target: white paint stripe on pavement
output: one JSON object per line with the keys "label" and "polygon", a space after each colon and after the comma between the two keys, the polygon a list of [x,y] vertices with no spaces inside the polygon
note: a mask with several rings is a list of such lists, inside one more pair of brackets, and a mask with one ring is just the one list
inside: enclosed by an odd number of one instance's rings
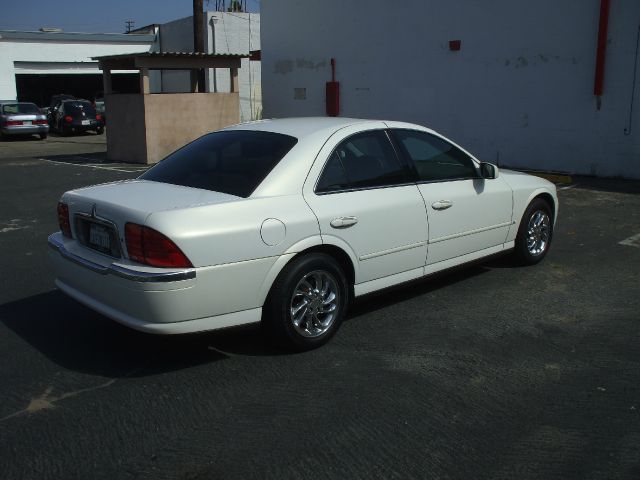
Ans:
{"label": "white paint stripe on pavement", "polygon": [[[147,170],[147,168],[133,167],[130,169],[119,168],[110,166],[106,166],[98,164],[85,164],[73,163],[61,161],[57,161],[46,159],[39,159],[39,160],[58,165],[66,165],[71,166],[91,168],[105,170],[115,171],[128,173],[132,173],[141,172]],[[75,157],[78,158],[85,158],[83,157]]]}
{"label": "white paint stripe on pavement", "polygon": [[638,248],[640,248],[640,233],[619,242],[620,245],[630,246]]}

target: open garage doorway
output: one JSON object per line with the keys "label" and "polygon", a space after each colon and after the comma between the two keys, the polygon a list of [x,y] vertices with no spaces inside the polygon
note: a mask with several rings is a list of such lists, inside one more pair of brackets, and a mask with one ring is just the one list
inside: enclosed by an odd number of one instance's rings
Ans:
{"label": "open garage doorway", "polygon": [[[102,74],[15,74],[18,101],[32,102],[41,107],[48,107],[52,96],[61,93],[73,95],[76,97],[94,101],[97,95],[102,95],[103,85]],[[112,90],[119,93],[139,93],[139,82],[137,73],[113,73],[112,78]]]}

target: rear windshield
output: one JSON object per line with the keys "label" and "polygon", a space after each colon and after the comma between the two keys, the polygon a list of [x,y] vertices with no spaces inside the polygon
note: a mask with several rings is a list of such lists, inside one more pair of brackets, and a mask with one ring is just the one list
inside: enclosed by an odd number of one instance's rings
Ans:
{"label": "rear windshield", "polygon": [[17,103],[15,104],[7,104],[2,107],[2,114],[41,114],[40,110],[35,104],[29,103]]}
{"label": "rear windshield", "polygon": [[215,191],[247,198],[297,142],[296,138],[281,134],[257,131],[241,131],[235,130],[216,132],[203,136],[170,155],[142,175],[141,179]]}
{"label": "rear windshield", "polygon": [[95,110],[91,104],[92,103],[86,102],[73,101],[69,102],[64,102],[64,109],[65,113],[71,114],[84,112],[89,115],[95,115]]}

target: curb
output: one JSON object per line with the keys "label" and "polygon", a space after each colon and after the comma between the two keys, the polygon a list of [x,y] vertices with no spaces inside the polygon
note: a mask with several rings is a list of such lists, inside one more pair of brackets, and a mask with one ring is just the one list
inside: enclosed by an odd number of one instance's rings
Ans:
{"label": "curb", "polygon": [[553,183],[562,184],[568,184],[572,183],[572,177],[568,175],[562,174],[558,174],[543,172],[532,172],[530,171],[526,173],[543,178],[547,179]]}
{"label": "curb", "polygon": [[[552,172],[531,170],[525,169],[511,168],[513,170],[539,177],[549,180],[553,183],[560,184],[568,184],[572,183],[572,177],[566,173],[560,172]],[[509,168],[505,166],[504,168]]]}

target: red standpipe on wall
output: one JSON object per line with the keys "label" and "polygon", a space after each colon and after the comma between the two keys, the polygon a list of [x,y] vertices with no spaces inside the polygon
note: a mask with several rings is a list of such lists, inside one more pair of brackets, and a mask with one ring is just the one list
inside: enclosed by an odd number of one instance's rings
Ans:
{"label": "red standpipe on wall", "polygon": [[339,82],[335,81],[335,67],[336,63],[334,58],[331,59],[332,77],[332,81],[326,82],[326,112],[327,116],[334,117],[338,117],[340,109],[339,86]]}
{"label": "red standpipe on wall", "polygon": [[610,4],[611,0],[601,0],[599,26],[596,57],[596,65],[594,87],[594,95],[599,97],[603,94],[604,76],[605,70],[606,50],[608,31]]}

